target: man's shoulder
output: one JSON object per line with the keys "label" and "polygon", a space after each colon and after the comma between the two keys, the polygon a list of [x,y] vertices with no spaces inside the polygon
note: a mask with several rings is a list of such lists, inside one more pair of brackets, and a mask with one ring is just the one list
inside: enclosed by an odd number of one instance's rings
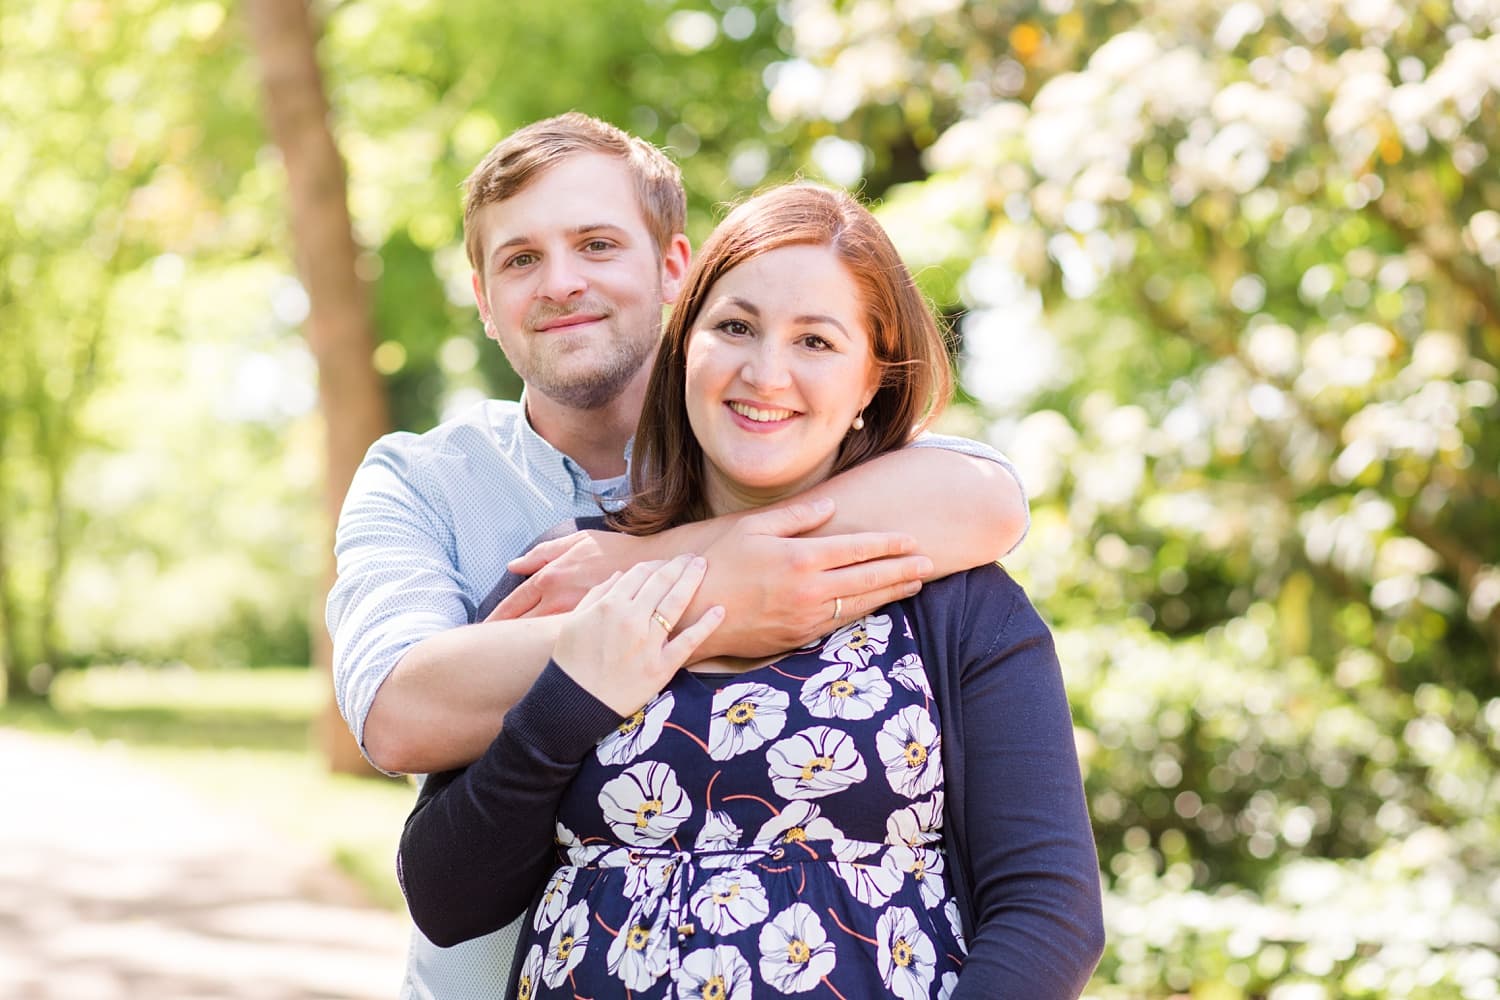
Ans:
{"label": "man's shoulder", "polygon": [[502,450],[515,438],[524,422],[523,407],[516,401],[487,399],[466,407],[435,426],[423,432],[397,431],[382,436],[369,449],[365,462],[378,461],[396,464],[404,468],[416,468],[455,457],[472,458],[477,447]]}

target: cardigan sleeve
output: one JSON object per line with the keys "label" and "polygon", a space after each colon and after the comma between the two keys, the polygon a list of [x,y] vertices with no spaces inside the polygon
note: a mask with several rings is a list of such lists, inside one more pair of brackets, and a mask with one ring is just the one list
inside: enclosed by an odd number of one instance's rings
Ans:
{"label": "cardigan sleeve", "polygon": [[431,942],[445,948],[496,930],[525,911],[556,861],[554,846],[555,820],[563,793],[587,754],[622,718],[574,682],[555,662],[549,662],[529,692],[506,714],[501,732],[478,761],[466,768],[429,777],[403,830],[397,860],[398,878],[414,923]]}
{"label": "cardigan sleeve", "polygon": [[964,833],[974,926],[954,1000],[1073,1000],[1081,994],[1102,953],[1104,936],[1098,863],[1073,736],[1071,715],[1051,634],[1018,585],[995,566],[973,571],[963,593],[960,694]]}

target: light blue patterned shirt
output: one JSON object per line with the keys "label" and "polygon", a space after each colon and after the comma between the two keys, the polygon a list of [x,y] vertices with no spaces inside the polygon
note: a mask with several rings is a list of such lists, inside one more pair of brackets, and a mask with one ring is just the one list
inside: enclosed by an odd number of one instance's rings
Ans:
{"label": "light blue patterned shirt", "polygon": [[[338,575],[327,603],[327,625],[333,640],[333,679],[340,710],[363,749],[365,722],[379,687],[409,647],[433,635],[474,621],[476,609],[503,575],[507,562],[524,552],[530,542],[565,519],[599,514],[599,499],[623,500],[628,476],[597,480],[537,434],[524,417],[524,403],[489,399],[421,435],[402,431],[384,436],[371,447],[352,482],[340,515],[335,544]],[[507,985],[520,921],[495,933],[451,948],[439,948],[414,929],[402,1000],[495,1000]],[[942,447],[997,461],[1016,474],[1009,461],[997,451],[967,439],[924,435],[916,445]]]}

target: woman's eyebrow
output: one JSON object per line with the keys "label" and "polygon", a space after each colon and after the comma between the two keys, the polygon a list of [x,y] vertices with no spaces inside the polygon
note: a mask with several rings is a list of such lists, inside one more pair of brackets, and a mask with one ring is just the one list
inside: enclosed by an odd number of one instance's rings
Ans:
{"label": "woman's eyebrow", "polygon": [[[847,336],[849,335],[847,328],[838,320],[832,316],[825,314],[802,314],[793,318],[795,322],[803,324],[817,323],[830,325],[835,327]],[[738,297],[729,297],[724,301],[758,318],[761,314],[759,308],[749,301]]]}

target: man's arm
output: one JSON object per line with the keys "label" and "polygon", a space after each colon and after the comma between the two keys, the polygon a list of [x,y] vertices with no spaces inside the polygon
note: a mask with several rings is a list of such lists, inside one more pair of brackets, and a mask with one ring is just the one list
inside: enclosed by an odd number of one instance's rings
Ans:
{"label": "man's arm", "polygon": [[[492,618],[565,611],[598,579],[641,559],[665,559],[681,552],[701,552],[710,559],[710,573],[692,610],[720,604],[728,609],[728,620],[700,649],[700,655],[765,656],[802,645],[829,630],[836,597],[843,621],[915,592],[920,580],[933,579],[999,559],[1018,544],[1027,527],[1027,504],[1017,478],[993,451],[964,454],[945,446],[951,439],[931,439],[933,446],[908,448],[880,456],[824,482],[779,509],[789,513],[785,518],[768,511],[729,515],[641,538],[590,532],[547,543],[511,564],[515,572],[535,574],[500,604]],[[914,539],[914,548],[892,534],[869,538],[861,545],[835,545],[797,540],[815,537],[828,538],[860,532],[902,532]],[[834,502],[834,516],[820,515],[810,506],[825,499]]]}
{"label": "man's arm", "polygon": [[[1025,528],[1025,500],[1014,477],[998,462],[937,447],[907,449],[881,456],[820,484],[805,497],[834,501],[832,516],[808,502],[694,524],[648,538],[587,531],[552,544],[567,554],[544,560],[556,585],[547,589],[524,584],[485,622],[434,634],[411,646],[378,688],[364,726],[364,746],[372,761],[386,770],[425,773],[457,767],[475,760],[496,736],[503,714],[515,705],[546,664],[556,632],[554,613],[571,609],[584,592],[617,569],[686,552],[702,552],[709,560],[709,573],[686,617],[691,621],[713,604],[725,606],[726,620],[699,650],[699,656],[764,656],[795,648],[830,630],[836,597],[845,621],[917,590],[919,581],[995,560],[1017,542]],[[879,526],[903,530],[916,537],[876,531]],[[523,559],[512,566],[518,572],[529,572]]]}
{"label": "man's arm", "polygon": [[551,655],[562,615],[554,615],[506,621],[482,622],[437,633],[412,645],[391,671],[375,695],[364,725],[364,750],[374,765],[389,772],[429,774],[461,766],[473,761],[496,736],[502,716],[528,692]]}

